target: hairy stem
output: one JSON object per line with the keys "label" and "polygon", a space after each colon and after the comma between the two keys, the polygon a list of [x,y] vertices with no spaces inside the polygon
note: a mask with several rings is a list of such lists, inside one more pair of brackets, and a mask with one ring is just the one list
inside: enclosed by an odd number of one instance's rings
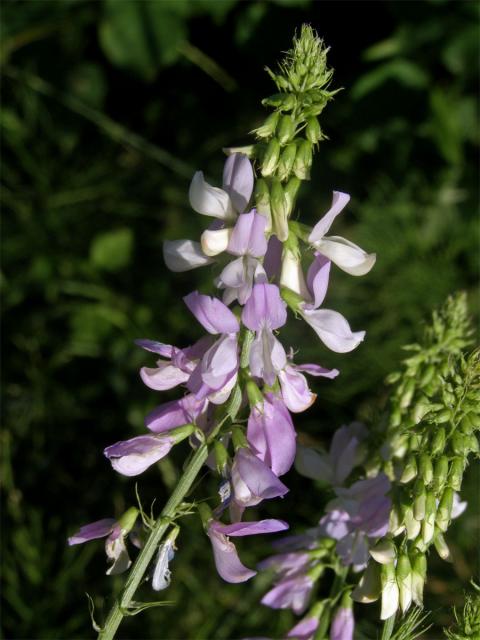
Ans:
{"label": "hairy stem", "polygon": [[208,449],[206,444],[202,444],[197,450],[191,459],[176,487],[157,520],[143,548],[137,558],[128,576],[122,593],[113,606],[102,629],[99,634],[98,640],[112,640],[125,615],[125,611],[129,606],[136,591],[139,586],[164,534],[171,523],[171,519],[175,516],[178,507],[190,489],[208,456]]}

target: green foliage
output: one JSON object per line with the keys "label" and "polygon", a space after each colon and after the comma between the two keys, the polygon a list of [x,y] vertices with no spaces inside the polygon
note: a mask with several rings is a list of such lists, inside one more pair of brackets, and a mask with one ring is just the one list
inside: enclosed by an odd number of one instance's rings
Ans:
{"label": "green foliage", "polygon": [[455,623],[452,627],[443,630],[447,640],[462,640],[475,639],[480,637],[480,588],[472,582],[475,592],[472,594],[467,594],[462,612],[460,614],[454,609]]}

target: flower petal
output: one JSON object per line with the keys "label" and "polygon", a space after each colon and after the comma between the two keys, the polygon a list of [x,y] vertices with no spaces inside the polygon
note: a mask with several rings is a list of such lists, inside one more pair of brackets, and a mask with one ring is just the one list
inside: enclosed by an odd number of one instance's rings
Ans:
{"label": "flower petal", "polygon": [[318,253],[316,253],[315,258],[310,267],[307,274],[307,284],[313,299],[313,308],[318,308],[323,302],[327,292],[329,280],[331,261]]}
{"label": "flower petal", "polygon": [[190,373],[185,372],[168,362],[159,362],[159,366],[155,368],[142,367],[140,371],[141,378],[145,385],[152,389],[161,391],[171,389],[187,381],[190,377]]}
{"label": "flower petal", "polygon": [[166,344],[146,339],[138,339],[134,341],[136,345],[146,350],[160,355],[166,358],[172,358],[175,347],[171,345]]}
{"label": "flower petal", "polygon": [[339,236],[332,236],[330,237],[324,237],[316,246],[319,252],[325,256],[343,270],[351,275],[360,276],[367,274],[375,264],[376,258],[376,254],[368,254],[357,245]]}
{"label": "flower petal", "polygon": [[212,186],[205,181],[203,172],[199,171],[195,173],[190,186],[189,193],[190,204],[195,211],[201,214],[210,216],[224,220],[233,219],[236,217],[229,195],[223,190]]}
{"label": "flower petal", "polygon": [[216,531],[225,535],[236,537],[272,533],[283,531],[289,528],[289,524],[284,521],[275,519],[265,519],[265,520],[249,522],[240,522],[228,525],[216,521],[211,525],[210,530],[214,529]]}
{"label": "flower petal", "polygon": [[116,523],[115,519],[111,518],[106,518],[88,524],[83,526],[74,534],[68,538],[68,543],[70,546],[83,543],[95,539],[105,537],[110,534]]}
{"label": "flower petal", "polygon": [[275,586],[262,598],[261,603],[275,609],[284,609],[291,608],[296,614],[300,614],[306,609],[313,585],[312,579],[305,575],[300,575],[283,580]]}
{"label": "flower petal", "polygon": [[274,335],[270,329],[266,328],[259,331],[250,348],[249,362],[251,373],[254,377],[262,378],[269,386],[273,386],[277,374],[285,367],[287,360],[285,351],[281,343]]}
{"label": "flower petal", "polygon": [[187,395],[180,399],[167,402],[162,404],[147,415],[145,421],[146,427],[155,433],[160,433],[190,423],[199,423],[201,418],[205,412],[208,404],[205,400],[197,401],[194,395]]}
{"label": "flower petal", "polygon": [[310,296],[305,281],[300,257],[295,255],[292,251],[286,249],[283,254],[280,281],[280,287],[286,287],[298,294],[305,300],[310,300]]}
{"label": "flower petal", "polygon": [[127,476],[135,476],[140,474],[153,464],[167,455],[172,447],[174,443],[172,439],[165,436],[159,436],[143,435],[124,441],[118,442],[108,447],[104,450],[104,454],[110,461],[115,470],[120,473]]}
{"label": "flower petal", "polygon": [[300,365],[293,365],[297,371],[304,372],[310,375],[324,377],[332,379],[338,376],[340,372],[336,369],[329,370],[316,364],[304,364]]}
{"label": "flower petal", "polygon": [[287,365],[279,374],[279,378],[281,387],[283,401],[289,410],[295,413],[303,412],[313,404],[316,398],[316,394],[313,394],[309,388],[306,377],[292,367]]}
{"label": "flower petal", "polygon": [[241,563],[235,546],[225,535],[218,531],[211,525],[208,530],[207,534],[211,542],[217,571],[224,580],[230,583],[239,583],[244,582],[255,576],[257,572],[246,567]]}
{"label": "flower petal", "polygon": [[254,285],[251,296],[246,303],[242,315],[242,321],[251,330],[257,331],[266,326],[273,330],[285,325],[287,318],[286,304],[281,298],[279,289],[276,285],[270,284],[262,283]]}
{"label": "flower petal", "polygon": [[253,169],[250,161],[245,154],[235,153],[228,157],[224,165],[223,178],[223,189],[229,194],[235,209],[238,213],[243,213],[246,209],[252,194],[254,183],[254,178]]}
{"label": "flower petal", "polygon": [[212,263],[213,259],[205,254],[202,250],[200,243],[187,239],[182,239],[175,241],[164,241],[163,246],[163,255],[166,266],[173,272],[183,272]]}
{"label": "flower petal", "polygon": [[231,478],[234,492],[235,500],[245,507],[256,505],[264,499],[269,499],[285,495],[289,490],[270,469],[270,468],[249,450],[246,448],[242,448],[237,451],[231,470]]}
{"label": "flower petal", "polygon": [[310,617],[301,621],[292,628],[287,634],[287,638],[293,638],[296,640],[313,640],[316,631],[319,625],[319,619],[315,617]]}
{"label": "flower petal", "polygon": [[205,354],[202,360],[201,367],[201,375],[203,382],[207,385],[214,391],[220,390],[237,371],[239,366],[238,345],[237,336],[225,334],[219,339],[214,344]]}
{"label": "flower petal", "polygon": [[228,251],[234,255],[240,256],[249,255],[258,258],[264,256],[267,250],[267,241],[265,236],[266,218],[252,210],[248,213],[243,214],[238,217],[235,225],[231,234],[228,246]]}
{"label": "flower petal", "polygon": [[325,345],[334,352],[341,353],[349,352],[356,348],[363,340],[365,336],[365,331],[352,332],[348,322],[341,314],[335,311],[326,309],[314,310],[310,310],[304,307],[300,311],[305,320],[314,330]]}
{"label": "flower petal", "polygon": [[353,636],[355,623],[352,608],[343,607],[339,607],[336,612],[332,622],[330,634],[330,640],[353,640]]}
{"label": "flower petal", "polygon": [[232,311],[218,299],[203,295],[196,291],[187,295],[184,300],[188,308],[204,328],[211,334],[228,333],[237,333],[240,327],[238,321]]}
{"label": "flower petal", "polygon": [[328,231],[336,216],[340,213],[350,200],[350,196],[348,194],[336,191],[333,191],[332,204],[329,210],[314,227],[308,239],[311,244],[316,245],[317,242],[321,241],[323,237]]}
{"label": "flower petal", "polygon": [[213,257],[227,250],[232,231],[230,227],[219,229],[208,229],[203,232],[201,236],[201,248],[205,255]]}

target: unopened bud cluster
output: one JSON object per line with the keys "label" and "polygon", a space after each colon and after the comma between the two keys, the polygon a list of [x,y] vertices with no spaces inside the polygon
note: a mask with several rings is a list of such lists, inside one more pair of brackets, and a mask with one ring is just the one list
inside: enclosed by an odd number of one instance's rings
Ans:
{"label": "unopened bud cluster", "polygon": [[263,124],[254,132],[258,140],[254,152],[260,168],[261,178],[257,180],[255,197],[257,210],[270,220],[274,232],[281,241],[286,241],[289,232],[288,220],[293,208],[300,181],[309,179],[314,149],[324,137],[317,117],[336,92],[327,90],[333,71],[327,68],[326,56],[328,51],[311,27],[303,26],[300,36],[294,38],[293,47],[287,54],[276,73],[267,69],[280,92],[263,100],[263,105],[274,109]]}

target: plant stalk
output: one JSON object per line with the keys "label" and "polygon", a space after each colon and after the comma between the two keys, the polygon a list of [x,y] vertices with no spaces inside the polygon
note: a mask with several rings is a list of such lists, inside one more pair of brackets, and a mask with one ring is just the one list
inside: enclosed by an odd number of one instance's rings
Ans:
{"label": "plant stalk", "polygon": [[203,443],[196,451],[152,529],[145,545],[138,556],[128,576],[122,593],[115,603],[110,611],[104,626],[98,636],[98,640],[112,640],[125,615],[125,611],[128,607],[152,560],[164,534],[171,523],[171,519],[175,516],[178,507],[190,489],[208,456],[207,444]]}
{"label": "plant stalk", "polygon": [[395,612],[392,616],[385,620],[383,627],[382,632],[381,640],[389,640],[391,637],[394,627],[396,616]]}

